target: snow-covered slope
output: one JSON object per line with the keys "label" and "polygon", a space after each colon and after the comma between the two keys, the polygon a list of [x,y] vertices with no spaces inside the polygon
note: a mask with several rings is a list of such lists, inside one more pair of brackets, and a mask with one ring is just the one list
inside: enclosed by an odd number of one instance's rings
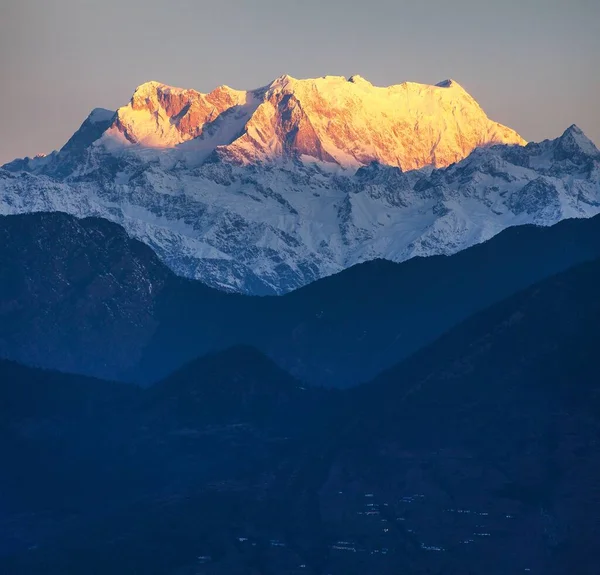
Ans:
{"label": "snow-covered slope", "polygon": [[207,153],[214,152],[238,163],[249,163],[287,156],[305,156],[327,162],[356,167],[375,161],[407,170],[429,165],[444,166],[463,158],[476,147],[496,143],[525,143],[513,130],[489,120],[477,103],[458,83],[448,80],[435,86],[409,83],[383,88],[375,87],[359,76],[349,78],[331,76],[302,81],[284,75],[266,87],[248,92],[236,91],[224,85],[207,95],[151,82],[138,87],[128,105],[119,109],[109,136],[126,138],[129,142],[148,147],[168,148],[195,140],[188,148]]}
{"label": "snow-covered slope", "polygon": [[436,86],[410,84],[378,89],[357,76],[347,80],[335,77],[298,81],[286,76],[259,90],[240,93],[224,86],[207,95],[150,82],[137,89],[130,103],[116,112],[96,110],[63,149],[46,157],[14,161],[0,170],[0,214],[61,210],[79,216],[97,215],[122,224],[130,234],[149,244],[177,273],[201,279],[212,286],[250,293],[282,293],[365,260],[381,257],[398,262],[416,255],[452,253],[489,238],[508,226],[532,222],[548,226],[566,217],[586,217],[600,212],[600,153],[575,125],[556,140],[526,145],[516,133],[489,120],[474,100],[452,80]]}

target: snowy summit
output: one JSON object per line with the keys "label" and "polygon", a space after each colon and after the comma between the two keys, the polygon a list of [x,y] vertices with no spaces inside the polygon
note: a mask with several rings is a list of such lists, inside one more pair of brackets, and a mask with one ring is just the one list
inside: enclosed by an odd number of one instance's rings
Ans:
{"label": "snowy summit", "polygon": [[175,272],[223,289],[258,294],[283,293],[363,261],[378,258],[400,261],[416,256],[453,253],[492,237],[506,227],[528,223],[550,225],[564,218],[593,216],[600,211],[600,152],[575,125],[555,140],[527,144],[516,132],[489,119],[476,101],[453,79],[434,85],[405,83],[385,88],[376,87],[360,76],[298,80],[284,75],[263,88],[243,92],[224,86],[206,94],[149,81],[136,89],[129,103],[115,111],[95,109],[62,149],[43,158],[16,160],[0,168],[0,214],[61,210],[80,217],[99,216],[123,225],[129,234],[149,244]]}
{"label": "snowy summit", "polygon": [[153,81],[137,88],[129,104],[118,110],[116,120],[108,135],[121,136],[131,143],[146,147],[169,148],[194,140],[196,149],[216,153],[239,163],[267,161],[283,156],[298,156],[348,167],[357,167],[375,161],[408,170],[430,165],[444,167],[467,156],[475,147],[499,143],[524,144],[524,140],[514,131],[489,119],[474,99],[455,81],[446,81],[435,86],[409,83],[384,88],[376,87],[358,75],[348,78],[334,76],[305,80],[282,76],[263,88],[251,91],[239,91],[223,86],[208,94],[168,86]]}

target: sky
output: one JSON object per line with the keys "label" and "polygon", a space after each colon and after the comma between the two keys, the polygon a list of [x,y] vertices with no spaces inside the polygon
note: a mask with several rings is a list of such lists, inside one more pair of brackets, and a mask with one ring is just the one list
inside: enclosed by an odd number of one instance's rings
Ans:
{"label": "sky", "polygon": [[377,86],[412,81],[433,84],[452,77],[471,93],[491,118],[513,128],[529,141],[557,137],[574,122],[600,146],[600,0],[168,0],[0,0],[0,164],[15,158],[49,152],[62,146],[95,106],[114,109],[127,103],[137,85],[150,80],[206,92],[223,83],[237,89],[254,89],[285,73],[298,78],[359,74]]}

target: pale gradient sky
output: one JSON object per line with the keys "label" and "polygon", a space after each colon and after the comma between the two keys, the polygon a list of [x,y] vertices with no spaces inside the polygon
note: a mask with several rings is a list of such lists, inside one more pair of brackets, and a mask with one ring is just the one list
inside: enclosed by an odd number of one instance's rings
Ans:
{"label": "pale gradient sky", "polygon": [[462,84],[478,101],[490,117],[519,131],[528,141],[554,137],[576,122],[596,144],[600,144],[600,0],[82,0],[0,0],[0,126],[0,163],[22,156],[46,153],[63,145],[95,106],[114,109],[127,103],[136,86],[150,79],[206,92],[223,83],[239,89],[253,89],[285,73],[299,78],[359,74],[379,86],[411,81],[434,83],[450,77]]}

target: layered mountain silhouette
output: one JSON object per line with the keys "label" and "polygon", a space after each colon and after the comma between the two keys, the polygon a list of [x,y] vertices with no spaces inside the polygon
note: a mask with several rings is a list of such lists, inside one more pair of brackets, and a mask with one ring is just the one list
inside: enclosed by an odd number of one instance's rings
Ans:
{"label": "layered mountain silhouette", "polygon": [[223,293],[196,282],[179,278],[169,271],[146,246],[129,238],[121,227],[100,219],[79,219],[58,213],[0,217],[0,274],[7,280],[0,283],[0,355],[20,362],[107,378],[148,383],[158,380],[200,355],[240,344],[254,345],[301,381],[327,387],[346,386],[367,380],[430,342],[473,313],[541,279],[578,263],[600,256],[600,222],[598,218],[565,221],[550,228],[525,226],[509,229],[489,241],[452,256],[418,258],[399,264],[379,260],[362,264],[282,297],[253,297]]}
{"label": "layered mountain silhouette", "polygon": [[8,162],[0,173],[0,574],[293,575],[577,573],[595,575],[599,563],[600,381],[596,347],[600,337],[600,152],[575,124],[554,140],[527,144],[514,130],[493,121],[457,81],[377,87],[360,76],[300,80],[285,75],[256,90],[242,91],[222,86],[207,94],[150,81],[137,88],[129,103],[114,111],[97,107],[59,152]]}
{"label": "layered mountain silhouette", "polygon": [[251,422],[261,426],[291,426],[292,419],[298,419],[304,426],[305,418],[298,412],[305,402],[310,405],[320,393],[324,399],[328,396],[328,392],[314,388],[309,389],[251,346],[236,346],[219,352],[206,355],[187,364],[148,390],[148,409],[158,409],[157,416],[176,415],[178,420],[187,420],[192,426],[199,420],[209,423],[221,423],[242,424]]}
{"label": "layered mountain silhouette", "polygon": [[[596,444],[600,426],[599,367],[596,356],[600,305],[594,287],[600,276],[600,261],[594,260],[544,281],[469,319],[424,350],[376,379],[373,383],[355,391],[362,409],[341,442],[332,466],[338,474],[329,478],[328,493],[320,493],[323,500],[337,491],[341,481],[391,495],[396,484],[408,492],[423,494],[429,511],[411,523],[394,520],[412,554],[418,554],[419,540],[450,552],[455,557],[437,561],[439,572],[468,572],[469,545],[485,540],[486,558],[471,568],[473,572],[504,573],[521,569],[555,574],[568,572],[593,573],[599,557],[593,541],[600,498],[594,484],[600,470],[600,461]],[[492,540],[501,539],[514,550],[508,555]],[[509,526],[513,519],[524,520],[523,531]],[[407,506],[406,522],[416,515]]]}
{"label": "layered mountain silhouette", "polygon": [[[595,536],[600,501],[595,484],[600,466],[597,439],[600,432],[597,353],[600,308],[595,287],[600,274],[599,258],[542,281],[469,318],[432,344],[364,386],[342,392],[302,389],[297,382],[254,349],[239,346],[191,363],[155,387],[144,391],[124,386],[0,363],[2,405],[13,406],[3,414],[2,439],[13,448],[0,475],[10,505],[3,508],[3,532],[11,535],[11,546],[3,549],[0,566],[7,573],[131,573],[133,569],[156,574],[259,572],[296,573],[503,573],[527,571],[561,575],[577,564],[577,573],[594,574],[599,559]],[[51,474],[34,473],[34,466],[19,480],[29,461],[48,466]],[[43,405],[25,391],[37,387],[46,397]],[[63,405],[64,389],[77,400],[69,409]],[[296,407],[301,418],[275,417]],[[256,400],[263,406],[262,410],[246,409]],[[52,464],[38,457],[50,450]]]}

